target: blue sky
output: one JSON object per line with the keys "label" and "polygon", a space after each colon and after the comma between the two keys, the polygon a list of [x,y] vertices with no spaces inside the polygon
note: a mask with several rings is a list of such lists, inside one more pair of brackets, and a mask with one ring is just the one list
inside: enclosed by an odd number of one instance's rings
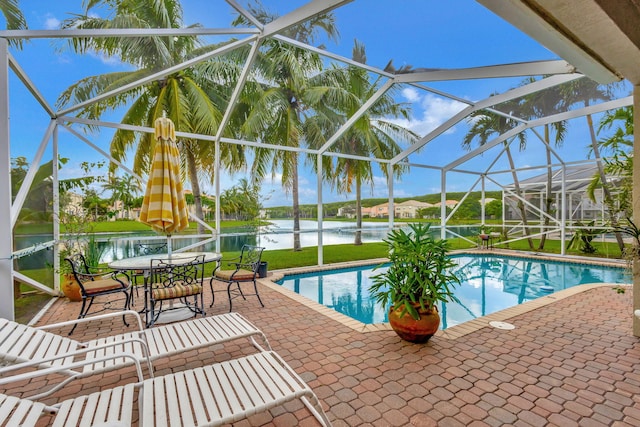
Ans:
{"label": "blue sky", "polygon": [[[341,38],[338,43],[327,42],[328,49],[349,58],[355,38],[366,45],[368,64],[382,68],[392,59],[396,67],[411,65],[416,68],[460,68],[539,60],[557,59],[556,55],[521,33],[474,1],[466,0],[436,1],[414,0],[358,0],[334,11]],[[63,41],[33,40],[21,51],[11,51],[17,60],[48,101],[53,104],[61,91],[82,77],[129,68],[114,59],[95,54],[82,57],[72,54],[65,46]],[[33,156],[50,120],[13,75],[10,81],[12,156]],[[407,85],[398,91],[398,100],[409,103],[413,109],[411,119],[402,123],[421,134],[425,134],[459,111],[461,103]],[[81,1],[54,2],[42,0],[20,0],[30,29],[54,29],[72,12],[80,12]],[[461,123],[429,144],[426,148],[410,158],[412,163],[432,163],[441,165],[463,154],[461,143],[468,125]],[[183,0],[185,24],[199,23],[206,27],[229,27],[234,16],[230,8],[222,0]],[[481,80],[433,83],[425,86],[451,93],[460,98],[475,101],[516,86],[520,79],[487,79]],[[393,184],[396,198],[440,192],[440,174],[427,169],[413,168],[410,173]],[[79,161],[100,160],[100,155],[73,136],[60,132],[61,154],[72,159],[62,172],[63,177],[79,175]],[[583,118],[569,122],[569,132],[564,146],[559,149],[566,161],[586,159],[588,141]],[[316,176],[304,168],[301,172],[300,203],[316,203]],[[517,159],[520,166],[543,164],[544,151],[533,135],[529,137],[528,151]],[[277,178],[274,183],[268,180],[263,184],[264,194],[270,194],[266,206],[289,205],[292,199],[282,191]],[[447,191],[465,191],[476,178],[466,174],[450,174],[447,178]],[[265,0],[268,9],[281,15],[304,3],[300,0]],[[387,197],[386,181],[377,168],[374,186],[364,192],[363,197]],[[497,155],[497,150],[464,165],[464,169],[481,170]],[[89,135],[90,139],[107,151],[112,130],[102,129],[100,133]],[[323,198],[325,202],[352,199],[353,196],[335,194],[326,188]],[[243,174],[221,176],[223,189],[232,186]],[[539,174],[542,170],[523,173],[523,177]],[[111,120],[119,121],[119,113],[109,115]],[[501,159],[498,169],[506,169],[506,163]],[[214,188],[204,185],[205,191],[212,193]],[[512,182],[506,173],[503,182]]]}

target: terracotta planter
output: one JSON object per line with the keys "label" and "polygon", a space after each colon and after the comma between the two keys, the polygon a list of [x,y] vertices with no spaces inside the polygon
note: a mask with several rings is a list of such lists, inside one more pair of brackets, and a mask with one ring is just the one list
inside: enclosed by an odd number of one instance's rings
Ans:
{"label": "terracotta planter", "polygon": [[425,343],[436,333],[439,328],[440,322],[440,317],[437,309],[435,306],[430,310],[424,310],[420,308],[419,304],[414,304],[420,316],[420,320],[415,320],[411,315],[407,313],[402,317],[400,317],[403,305],[396,309],[392,308],[389,313],[389,322],[393,330],[404,340],[415,343]]}
{"label": "terracotta planter", "polygon": [[82,301],[82,298],[80,288],[75,279],[74,274],[64,274],[63,279],[61,283],[61,289],[65,296],[71,301],[78,302]]}

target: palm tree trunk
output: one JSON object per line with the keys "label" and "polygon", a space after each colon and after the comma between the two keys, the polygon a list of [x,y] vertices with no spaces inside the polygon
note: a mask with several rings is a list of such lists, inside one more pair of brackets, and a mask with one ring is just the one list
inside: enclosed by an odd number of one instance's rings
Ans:
{"label": "palm tree trunk", "polygon": [[356,227],[357,229],[355,234],[355,238],[354,245],[359,246],[357,245],[362,245],[362,238],[361,234],[362,223],[361,200],[361,181],[360,176],[356,176]]}
{"label": "palm tree trunk", "polygon": [[[526,208],[523,202],[518,198],[517,204],[520,214],[523,225],[523,233],[527,238],[528,243],[531,250],[535,249],[534,248],[533,240],[529,237],[528,222],[526,214]],[[519,198],[523,198],[521,192],[519,182],[515,168],[515,164],[508,145],[505,150],[506,152],[512,174],[514,185],[514,189],[516,194]]]}
{"label": "palm tree trunk", "polygon": [[[547,177],[545,201],[545,205],[544,212],[548,215],[550,215],[551,208],[553,200],[552,193],[552,181],[551,158],[551,151],[548,144],[550,143],[549,139],[549,125],[545,125],[544,129],[545,133],[544,138],[547,145],[545,146],[546,150],[547,172]],[[541,236],[538,248],[538,250],[543,250],[545,245],[547,234],[546,235],[547,228],[550,224],[550,220],[548,216],[545,216],[543,222],[543,233]]]}
{"label": "palm tree trunk", "polygon": [[[197,173],[197,167],[196,160],[189,143],[186,143],[186,156],[188,173],[194,200],[194,204],[196,212],[196,216],[201,219],[203,218],[202,201],[201,193]],[[204,226],[198,222],[197,225],[197,230],[198,234],[204,234]]]}
{"label": "palm tree trunk", "polygon": [[[610,223],[614,230],[618,224],[617,218],[615,214],[614,203],[607,181],[603,165],[600,159],[600,155],[599,148],[594,129],[592,115],[587,115],[586,117],[591,139],[592,149],[597,160],[597,165],[603,192],[603,201],[606,205]],[[625,245],[621,233],[615,232],[615,237],[618,245],[621,251],[624,251]]]}
{"label": "palm tree trunk", "polygon": [[292,187],[293,209],[293,251],[301,251],[300,234],[300,218],[298,178],[298,155],[294,152],[292,163]]}

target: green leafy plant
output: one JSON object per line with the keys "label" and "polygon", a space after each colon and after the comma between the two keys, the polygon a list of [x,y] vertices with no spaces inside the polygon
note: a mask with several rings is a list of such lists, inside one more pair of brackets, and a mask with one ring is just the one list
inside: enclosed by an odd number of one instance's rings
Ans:
{"label": "green leafy plant", "polygon": [[640,228],[635,224],[631,218],[627,217],[626,221],[620,221],[614,229],[616,231],[631,237],[633,241],[631,245],[626,247],[623,253],[623,257],[627,260],[630,269],[634,260],[640,259]]}
{"label": "green leafy plant", "polygon": [[418,305],[423,309],[432,309],[438,301],[444,302],[457,301],[452,291],[455,285],[459,284],[459,280],[452,272],[452,267],[457,265],[448,255],[448,243],[445,239],[435,241],[430,231],[430,224],[426,223],[409,224],[409,230],[399,229],[391,231],[383,241],[388,245],[390,265],[388,269],[372,277],[373,283],[370,287],[370,291],[378,303],[384,307],[397,308],[403,306],[400,318],[407,313],[417,320],[421,318],[414,304]]}
{"label": "green leafy plant", "polygon": [[585,225],[578,221],[575,223],[579,227],[583,227],[575,230],[572,237],[567,246],[568,249],[573,250],[578,250],[584,253],[591,254],[596,252],[596,249],[591,243],[595,237],[607,232],[608,230],[604,228],[595,228],[594,226],[595,222],[593,220]]}
{"label": "green leafy plant", "polygon": [[64,259],[77,253],[83,253],[88,266],[93,267],[97,267],[106,247],[99,245],[93,232],[93,223],[85,213],[84,209],[77,207],[68,207],[60,212],[61,235],[59,252],[60,258],[60,269],[59,273],[66,274],[72,273],[71,266]]}
{"label": "green leafy plant", "polygon": [[101,258],[105,251],[107,245],[100,245],[96,239],[95,234],[89,234],[87,237],[85,249],[84,254],[85,259],[89,267],[96,268],[99,266]]}
{"label": "green leafy plant", "polygon": [[491,233],[492,232],[492,228],[489,227],[484,224],[480,225],[479,234],[483,235],[487,235]]}

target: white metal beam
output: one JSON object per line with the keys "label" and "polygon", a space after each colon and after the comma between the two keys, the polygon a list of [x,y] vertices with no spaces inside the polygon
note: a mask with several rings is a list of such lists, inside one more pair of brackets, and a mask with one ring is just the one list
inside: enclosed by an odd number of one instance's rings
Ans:
{"label": "white metal beam", "polygon": [[388,80],[345,122],[329,139],[318,151],[321,155],[330,148],[348,129],[370,109],[372,105],[380,99],[394,84],[393,80]]}
{"label": "white metal beam", "polygon": [[503,93],[486,98],[464,109],[443,123],[420,140],[403,151],[392,159],[392,163],[395,163],[417,151],[429,142],[449,129],[469,115],[476,111],[493,106],[515,99],[555,86],[584,77],[580,74],[575,74],[571,75],[559,75],[541,79],[526,85],[515,88]]}
{"label": "white metal beam", "polygon": [[267,37],[280,32],[290,27],[301,23],[315,16],[325,13],[327,13],[334,9],[353,1],[354,0],[313,0],[287,14],[280,17],[265,25],[263,31],[263,37]]}
{"label": "white metal beam", "polygon": [[515,135],[529,128],[571,119],[627,106],[633,102],[633,96],[623,98],[594,105],[549,116],[531,121],[526,124],[522,124],[517,126],[508,132],[481,146],[445,166],[444,169],[452,169],[466,162],[472,158],[494,147],[498,144]]}
{"label": "white metal beam", "polygon": [[469,188],[465,194],[458,202],[456,205],[449,214],[446,220],[448,222],[466,199],[475,188],[482,180],[482,175],[480,175],[477,179]]}
{"label": "white metal beam", "polygon": [[92,105],[102,100],[110,98],[148,83],[162,78],[173,73],[180,71],[200,62],[219,55],[226,53],[246,44],[250,43],[256,40],[258,36],[251,36],[246,38],[229,44],[176,65],[150,75],[116,89],[103,93],[93,98],[59,111],[57,113],[60,117]]}
{"label": "white metal beam", "polygon": [[440,208],[441,212],[440,211],[441,219],[441,229],[440,231],[441,239],[446,239],[446,225],[447,221],[446,208],[446,199],[447,201],[446,194],[446,170],[442,169],[441,172],[441,204]]}
{"label": "white metal beam", "polygon": [[257,28],[262,31],[264,27],[262,23],[256,18],[246,9],[242,6],[235,0],[224,0],[239,13],[245,17]]}
{"label": "white metal beam", "polygon": [[146,37],[189,36],[193,37],[197,36],[218,35],[254,35],[259,34],[259,30],[250,28],[235,28],[138,28],[104,29],[75,29],[53,30],[4,30],[0,31],[0,38],[27,40],[32,39],[55,39],[109,37],[117,37],[121,38],[136,37]]}
{"label": "white metal beam", "polygon": [[543,145],[545,145],[548,150],[555,156],[562,165],[564,162],[560,155],[557,152],[544,138],[534,127],[530,130],[536,135]]}
{"label": "white metal beam", "polygon": [[[508,187],[502,186],[503,192],[507,193],[521,202],[542,216],[547,216],[552,222],[558,223],[557,219],[545,212],[538,207],[534,205],[523,197],[512,191]],[[499,183],[487,175],[487,179],[491,180],[494,184],[499,185]]]}
{"label": "white metal beam", "polygon": [[317,222],[318,226],[317,237],[317,253],[318,265],[323,265],[323,195],[323,190],[322,186],[323,180],[322,155],[318,155],[316,158],[317,166],[316,164],[317,172]]}
{"label": "white metal beam", "polygon": [[[153,128],[126,124],[100,121],[78,117],[70,116],[58,117],[59,122],[68,122],[126,130],[140,132],[151,133],[155,132]],[[279,145],[262,143],[253,141],[238,140],[221,136],[220,141],[224,143],[264,148],[268,148],[277,150],[306,153],[311,154],[317,154],[317,150],[304,148],[283,146]],[[187,139],[194,139],[206,141],[215,142],[215,136],[176,131],[176,136]]]}
{"label": "white metal beam", "polygon": [[60,296],[59,292],[29,277],[18,272],[14,272],[14,278],[18,281],[26,284],[36,289],[41,292],[48,294],[52,296]]}
{"label": "white metal beam", "polygon": [[135,173],[127,166],[118,160],[113,157],[108,153],[95,144],[83,135],[78,132],[69,125],[63,125],[63,128],[92,148],[96,151],[103,156],[108,159],[126,172],[131,175],[137,179],[141,182],[144,182],[144,179],[139,175]]}
{"label": "white metal beam", "polygon": [[0,241],[0,273],[2,293],[0,300],[0,317],[9,320],[14,320],[13,258],[12,260],[13,228],[11,224],[11,209],[12,201],[10,172],[11,168],[10,134],[9,127],[9,61],[8,40],[0,37],[0,174],[0,197],[0,233],[2,237]]}
{"label": "white metal beam", "polygon": [[397,74],[395,78],[398,83],[441,81],[460,80],[513,77],[575,73],[575,67],[565,61],[559,60],[548,61],[530,62],[466,68],[462,69],[441,69],[425,71],[412,72],[404,74]]}
{"label": "white metal beam", "polygon": [[53,132],[56,123],[52,120],[49,125],[32,161],[25,177],[11,207],[11,225],[14,227],[18,218],[20,210],[21,210],[40,165],[43,155]]}
{"label": "white metal beam", "polygon": [[[52,172],[53,186],[52,190],[53,194],[53,236],[54,242],[60,242],[60,199],[59,176],[59,126],[56,125],[54,129],[52,140],[52,146],[53,170]],[[54,271],[60,271],[60,249],[58,245],[53,246],[53,263]],[[54,289],[58,291],[60,290],[60,274],[54,274],[54,280],[53,284]]]}
{"label": "white metal beam", "polygon": [[25,72],[11,55],[9,55],[9,65],[16,75],[23,83],[29,92],[30,92],[37,102],[41,105],[51,118],[55,118],[54,108],[49,104],[41,93],[33,83]]}
{"label": "white metal beam", "polygon": [[318,54],[362,69],[375,74],[390,78],[394,78],[395,74],[379,69],[379,68],[364,64],[344,56],[322,49],[301,42],[282,35],[274,35],[273,38],[279,40],[297,47],[299,47]]}
{"label": "white metal beam", "polygon": [[232,94],[226,109],[215,136],[216,142],[220,139],[235,107],[238,99],[249,75],[251,67],[258,53],[258,49],[260,45],[260,40],[254,42],[249,53]]}

